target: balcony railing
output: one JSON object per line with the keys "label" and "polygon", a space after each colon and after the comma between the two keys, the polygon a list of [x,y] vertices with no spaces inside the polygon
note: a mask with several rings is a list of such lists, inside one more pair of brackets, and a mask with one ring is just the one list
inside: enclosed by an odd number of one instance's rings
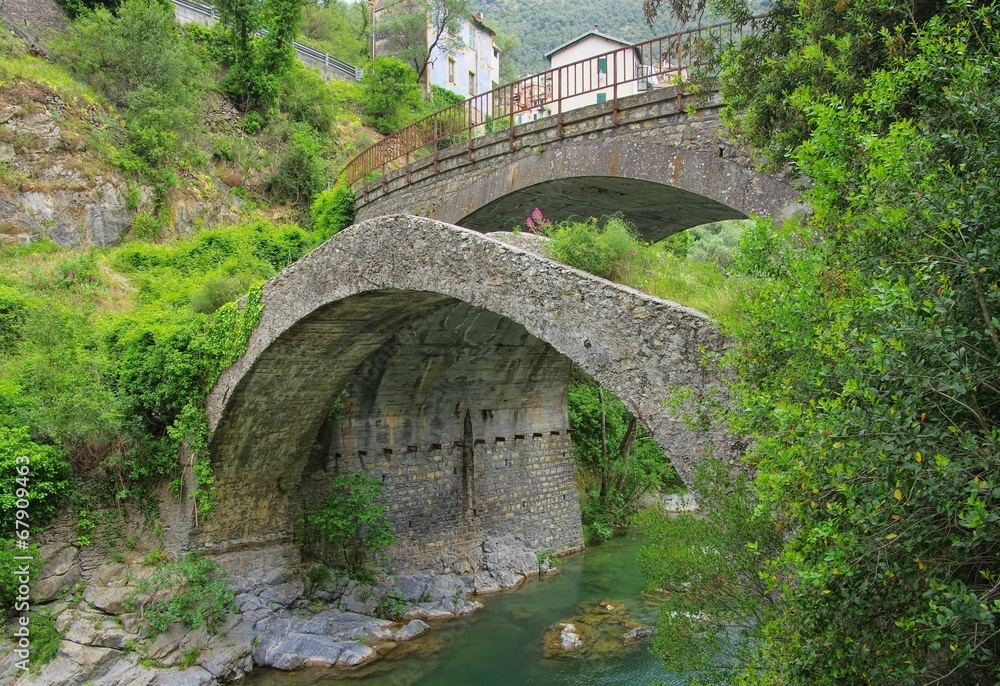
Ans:
{"label": "balcony railing", "polygon": [[565,112],[597,102],[611,102],[614,124],[618,121],[619,98],[660,87],[677,86],[680,94],[686,81],[697,71],[707,76],[714,75],[720,50],[736,44],[745,36],[754,34],[761,17],[755,17],[745,24],[723,23],[659,37],[549,70],[494,89],[438,111],[378,141],[349,162],[340,176],[350,185],[410,164],[414,160],[433,155],[435,172],[438,167],[438,154],[441,149],[464,142],[468,146],[469,161],[473,160],[474,140],[479,135],[507,130],[510,149],[514,150],[515,128],[519,119],[556,116],[558,136],[562,136],[562,121]]}

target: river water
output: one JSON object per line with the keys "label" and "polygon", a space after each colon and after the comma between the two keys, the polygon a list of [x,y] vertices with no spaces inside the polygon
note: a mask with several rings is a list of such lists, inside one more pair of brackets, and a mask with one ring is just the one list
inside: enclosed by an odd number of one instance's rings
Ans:
{"label": "river water", "polygon": [[431,632],[407,645],[404,653],[399,649],[358,672],[347,673],[324,669],[285,673],[268,670],[256,671],[248,681],[251,686],[311,686],[325,684],[380,686],[571,686],[648,686],[656,681],[674,686],[684,682],[676,675],[666,672],[657,659],[648,653],[642,640],[609,658],[543,658],[542,641],[545,630],[557,621],[567,620],[605,598],[625,603],[632,617],[645,624],[655,624],[656,604],[641,594],[645,585],[634,557],[642,541],[635,535],[626,535],[588,549],[584,552],[560,560],[560,573],[528,581],[517,590],[481,599],[486,607],[469,616],[436,625]]}

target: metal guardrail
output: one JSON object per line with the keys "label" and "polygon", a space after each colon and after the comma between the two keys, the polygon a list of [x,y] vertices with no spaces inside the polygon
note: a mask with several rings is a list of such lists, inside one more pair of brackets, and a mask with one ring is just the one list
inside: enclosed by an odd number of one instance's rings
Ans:
{"label": "metal guardrail", "polygon": [[[363,69],[354,66],[337,59],[328,54],[314,49],[297,41],[293,41],[293,45],[298,55],[299,60],[304,63],[322,67],[340,78],[345,80],[360,81],[363,76]],[[171,0],[174,5],[191,11],[214,20],[219,20],[219,13],[214,7],[189,0]],[[267,35],[267,31],[263,28],[260,35]]]}
{"label": "metal guardrail", "polygon": [[473,161],[474,137],[507,128],[510,149],[514,150],[516,117],[534,110],[541,116],[556,116],[557,134],[563,136],[563,116],[566,112],[595,102],[582,102],[581,97],[601,93],[611,104],[614,125],[618,123],[619,98],[657,87],[676,86],[680,103],[684,84],[695,69],[715,69],[714,59],[720,48],[734,45],[746,35],[753,35],[762,16],[757,16],[745,24],[723,23],[659,37],[549,70],[494,89],[438,111],[384,138],[363,151],[348,163],[341,175],[351,186],[377,172],[384,176],[391,169],[406,167],[408,184],[410,161],[434,155],[434,172],[438,170],[438,150],[464,141],[468,148],[469,162]]}

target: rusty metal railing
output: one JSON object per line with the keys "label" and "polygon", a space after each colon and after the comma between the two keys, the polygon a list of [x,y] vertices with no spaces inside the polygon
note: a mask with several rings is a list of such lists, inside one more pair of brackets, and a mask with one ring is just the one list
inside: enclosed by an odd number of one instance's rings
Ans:
{"label": "rusty metal railing", "polygon": [[438,152],[444,148],[463,142],[467,145],[469,162],[473,161],[474,139],[481,134],[507,130],[510,149],[514,149],[516,125],[542,117],[556,116],[558,136],[563,136],[563,116],[568,111],[600,102],[611,102],[613,123],[618,124],[620,98],[665,86],[677,86],[679,103],[685,84],[696,70],[712,72],[721,49],[735,44],[745,36],[754,34],[761,17],[755,17],[745,24],[722,23],[659,37],[549,70],[494,89],[438,111],[384,138],[363,151],[348,163],[340,176],[351,186],[380,172],[383,179],[388,171],[406,167],[406,183],[410,183],[410,162],[433,155],[434,171],[438,171]]}

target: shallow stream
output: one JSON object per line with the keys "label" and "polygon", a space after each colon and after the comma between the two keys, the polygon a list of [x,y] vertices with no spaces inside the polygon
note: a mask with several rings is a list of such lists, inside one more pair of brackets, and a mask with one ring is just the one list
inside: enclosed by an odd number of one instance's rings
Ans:
{"label": "shallow stream", "polygon": [[547,628],[557,621],[564,621],[608,598],[626,604],[632,617],[645,624],[655,624],[656,606],[642,595],[644,583],[634,557],[641,543],[636,535],[620,537],[560,561],[560,573],[529,581],[516,590],[480,599],[486,606],[470,616],[437,624],[431,632],[357,672],[348,673],[324,669],[285,673],[269,670],[256,671],[248,681],[248,686],[309,686],[349,682],[373,686],[570,686],[647,686],[657,681],[672,685],[683,683],[677,676],[667,673],[642,640],[609,657],[572,657],[544,658],[542,640]]}

